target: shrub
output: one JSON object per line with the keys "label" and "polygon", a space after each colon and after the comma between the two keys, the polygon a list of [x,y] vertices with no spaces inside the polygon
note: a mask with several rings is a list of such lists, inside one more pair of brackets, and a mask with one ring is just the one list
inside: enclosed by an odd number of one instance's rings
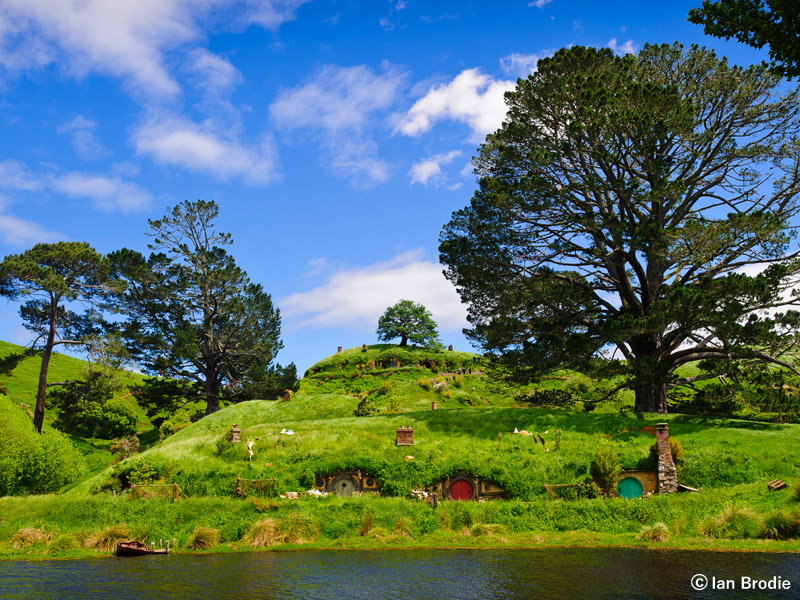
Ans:
{"label": "shrub", "polygon": [[241,540],[248,545],[255,547],[268,547],[280,544],[285,542],[285,536],[281,533],[277,522],[272,519],[267,519],[256,522],[252,525]]}
{"label": "shrub", "polygon": [[21,549],[47,539],[47,537],[44,531],[38,528],[28,527],[21,529],[11,537],[12,546],[16,549]]}
{"label": "shrub", "polygon": [[456,375],[453,381],[453,385],[457,388],[462,388],[464,383],[464,377],[461,375]]}
{"label": "shrub", "polygon": [[615,449],[611,443],[603,441],[597,449],[591,467],[591,474],[595,478],[605,494],[609,496],[614,494],[619,476],[621,472],[621,465],[619,457]]}
{"label": "shrub", "polygon": [[299,513],[292,513],[281,523],[281,532],[287,543],[296,544],[302,544],[308,542],[313,542],[319,532],[319,525],[313,523],[305,516]]}
{"label": "shrub", "polygon": [[432,384],[430,379],[425,377],[421,377],[423,378],[418,379],[417,384],[423,389],[427,391],[431,391],[432,387]]}
{"label": "shrub", "polygon": [[698,529],[701,534],[707,537],[730,539],[743,539],[756,537],[760,529],[759,517],[747,506],[730,503],[725,505],[718,515],[705,517],[699,524]]}
{"label": "shrub", "polygon": [[362,517],[361,521],[357,530],[358,535],[364,537],[368,535],[374,526],[374,518],[372,512],[366,512]]}
{"label": "shrub", "polygon": [[379,386],[375,392],[376,397],[377,396],[384,395],[390,391],[393,387],[393,385],[392,384],[388,382],[384,382]]}
{"label": "shrub", "polygon": [[187,544],[190,549],[203,550],[213,548],[219,544],[220,540],[220,532],[218,529],[197,525],[190,536]]}
{"label": "shrub", "polygon": [[129,527],[125,524],[116,524],[108,527],[96,533],[89,536],[86,540],[84,545],[89,548],[105,551],[113,551],[118,541],[129,540],[131,532]]}
{"label": "shrub", "polygon": [[[676,438],[670,436],[669,440],[670,450],[673,460],[676,465],[683,461],[684,456],[681,444]],[[658,445],[656,441],[650,448],[650,460],[653,465],[657,465],[658,461]]]}
{"label": "shrub", "polygon": [[764,515],[759,533],[760,538],[783,540],[794,537],[797,529],[798,521],[791,513],[783,509],[777,508],[770,511]]}
{"label": "shrub", "polygon": [[0,496],[53,492],[76,479],[86,471],[86,464],[80,452],[75,448],[67,437],[56,431],[46,431],[41,435],[36,432],[29,417],[6,397],[0,396],[0,469]]}
{"label": "shrub", "polygon": [[646,525],[641,528],[637,537],[643,540],[653,542],[662,542],[668,540],[668,528],[666,524],[662,522],[658,522],[652,525]]}
{"label": "shrub", "polygon": [[96,437],[106,439],[136,434],[137,417],[131,408],[119,400],[113,398],[114,391],[120,387],[119,382],[113,377],[102,372],[90,372],[85,381],[78,381],[62,388],[51,391],[48,395],[48,399],[58,411],[55,426],[62,431],[83,437]]}
{"label": "shrub", "polygon": [[191,416],[188,410],[178,410],[161,423],[160,430],[164,437],[167,437],[176,433],[187,427],[191,424]]}
{"label": "shrub", "polygon": [[126,437],[115,439],[110,448],[111,452],[117,455],[117,460],[120,461],[130,457],[138,453],[140,448],[139,438],[135,435],[131,435]]}
{"label": "shrub", "polygon": [[367,416],[375,414],[377,412],[377,408],[373,401],[368,396],[364,394],[361,398],[354,412],[356,416]]}

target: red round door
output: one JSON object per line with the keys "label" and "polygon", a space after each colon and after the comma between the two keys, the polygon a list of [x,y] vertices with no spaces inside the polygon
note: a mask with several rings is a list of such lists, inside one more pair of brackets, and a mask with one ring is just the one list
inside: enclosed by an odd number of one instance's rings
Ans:
{"label": "red round door", "polygon": [[454,500],[472,500],[474,496],[474,487],[471,482],[461,479],[452,483],[449,489],[449,495]]}

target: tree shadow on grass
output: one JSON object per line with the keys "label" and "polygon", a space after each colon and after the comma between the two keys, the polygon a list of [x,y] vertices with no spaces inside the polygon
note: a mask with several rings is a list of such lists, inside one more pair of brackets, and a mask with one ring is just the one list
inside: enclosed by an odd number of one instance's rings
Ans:
{"label": "tree shadow on grass", "polygon": [[14,352],[0,359],[0,374],[5,375],[10,375],[17,366],[24,360],[29,357],[35,356],[39,351],[28,349],[23,352]]}
{"label": "tree shadow on grass", "polygon": [[712,429],[746,429],[756,431],[779,431],[785,429],[786,425],[758,422],[708,418],[685,415],[627,414],[603,414],[581,413],[562,410],[505,408],[484,409],[478,408],[455,410],[442,410],[405,413],[427,427],[431,431],[454,434],[464,434],[487,439],[496,439],[499,433],[510,433],[517,429],[527,429],[531,432],[558,429],[592,435],[614,434],[623,429],[654,427],[657,423],[668,422],[673,432],[684,435]]}

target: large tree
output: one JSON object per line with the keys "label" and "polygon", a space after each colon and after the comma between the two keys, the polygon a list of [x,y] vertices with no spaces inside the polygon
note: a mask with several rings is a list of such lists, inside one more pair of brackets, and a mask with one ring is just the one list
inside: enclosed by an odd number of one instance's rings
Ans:
{"label": "large tree", "polygon": [[427,346],[434,346],[438,344],[438,334],[431,313],[421,304],[406,300],[401,300],[394,305],[388,308],[379,319],[377,333],[379,340],[388,341],[399,337],[401,339],[400,346],[405,347],[409,341]]}
{"label": "large tree", "polygon": [[692,9],[689,14],[689,21],[704,26],[705,33],[716,37],[729,39],[733,37],[740,42],[759,49],[768,46],[773,71],[790,78],[800,75],[800,7],[797,0],[704,0],[701,7]]}
{"label": "large tree", "polygon": [[46,390],[48,386],[61,385],[65,382],[47,382],[49,363],[54,348],[59,345],[70,345],[77,348],[84,347],[101,332],[102,322],[96,308],[112,289],[109,279],[109,261],[86,243],[75,242],[39,243],[23,253],[6,256],[0,266],[0,295],[22,302],[20,312],[24,326],[37,335],[31,345],[42,349],[33,424],[40,433],[44,419]]}
{"label": "large tree", "polygon": [[150,221],[153,251],[148,258],[137,252],[125,249],[110,255],[114,274],[128,283],[119,308],[130,317],[122,326],[131,354],[149,373],[193,383],[181,389],[196,391],[196,398],[206,401],[206,415],[219,410],[221,398],[235,398],[247,390],[249,385],[260,384],[270,375],[274,357],[282,346],[280,339],[280,313],[260,284],[253,283],[222,246],[231,244],[230,234],[217,232],[213,222],[220,212],[215,202],[198,201],[179,204],[161,219]]}
{"label": "large tree", "polygon": [[[539,62],[538,71],[506,95],[508,114],[502,128],[487,137],[474,164],[481,180],[469,207],[455,213],[440,235],[441,262],[469,308],[470,336],[515,373],[532,378],[561,365],[585,371],[601,364],[604,371],[628,375],[624,385],[634,389],[636,411],[667,412],[666,388],[689,381],[674,374],[681,365],[700,360],[711,371],[724,371],[737,361],[766,361],[791,367],[780,356],[796,340],[797,312],[777,310],[795,302],[790,292],[800,270],[793,241],[800,189],[799,101],[797,89],[779,94],[780,79],[761,66],[734,68],[708,50],[677,45],[646,46],[637,56],[616,57],[611,51],[576,47]],[[626,360],[608,362],[609,351]]]}

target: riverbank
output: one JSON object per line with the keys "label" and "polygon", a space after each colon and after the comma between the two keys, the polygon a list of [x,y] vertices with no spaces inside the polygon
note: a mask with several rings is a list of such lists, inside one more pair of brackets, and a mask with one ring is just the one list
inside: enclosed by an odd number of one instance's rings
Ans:
{"label": "riverbank", "polygon": [[[362,497],[301,498],[294,500],[240,499],[221,497],[189,498],[177,502],[165,499],[138,499],[102,494],[86,497],[66,495],[0,498],[0,559],[63,559],[110,555],[116,539],[138,539],[149,542],[169,540],[173,552],[244,552],[257,550],[423,548],[488,548],[625,547],[720,551],[800,552],[800,541],[764,538],[764,524],[777,510],[796,517],[800,507],[790,489],[771,493],[755,485],[741,485],[711,493],[677,494],[630,500],[601,498],[569,501],[542,498],[534,501],[502,500],[487,502],[443,502],[435,509],[422,502],[398,498]],[[665,523],[663,542],[642,535],[643,528]]]}

